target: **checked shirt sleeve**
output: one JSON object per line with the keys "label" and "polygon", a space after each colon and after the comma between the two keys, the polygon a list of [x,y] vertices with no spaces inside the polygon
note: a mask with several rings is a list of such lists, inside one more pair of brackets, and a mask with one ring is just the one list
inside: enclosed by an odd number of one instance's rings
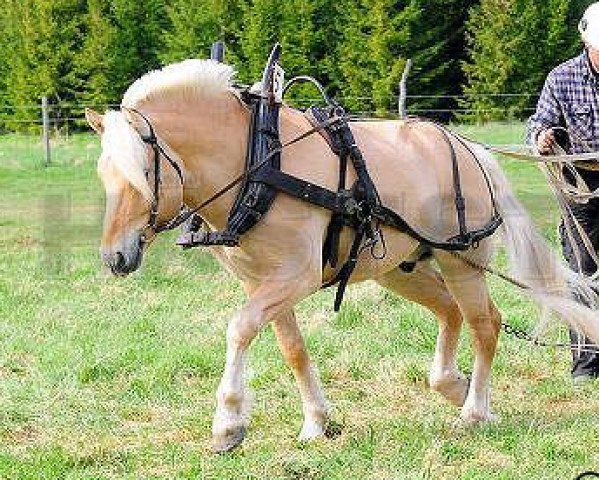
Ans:
{"label": "checked shirt sleeve", "polygon": [[537,105],[536,111],[532,117],[528,120],[526,140],[527,144],[532,145],[536,143],[536,140],[540,132],[548,128],[560,126],[563,124],[561,108],[555,94],[554,80],[551,73],[545,82],[544,86]]}

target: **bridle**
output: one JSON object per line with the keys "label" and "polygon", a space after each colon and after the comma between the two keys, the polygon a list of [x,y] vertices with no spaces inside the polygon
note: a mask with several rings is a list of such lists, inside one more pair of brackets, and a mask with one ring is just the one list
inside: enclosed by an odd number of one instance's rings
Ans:
{"label": "bridle", "polygon": [[170,164],[178,175],[182,190],[184,185],[184,177],[180,165],[167,153],[159,142],[153,126],[147,117],[139,111],[133,108],[121,106],[121,109],[135,114],[142,118],[148,128],[148,135],[145,136],[140,134],[141,140],[152,148],[153,152],[154,175],[153,190],[153,198],[148,221],[143,230],[141,242],[146,243],[147,239],[145,233],[150,229],[155,235],[164,231],[171,230],[182,223],[175,223],[186,209],[182,198],[181,203],[180,213],[172,219],[165,223],[159,225],[157,222],[159,211],[159,189],[162,182],[161,173],[161,156],[165,158]]}

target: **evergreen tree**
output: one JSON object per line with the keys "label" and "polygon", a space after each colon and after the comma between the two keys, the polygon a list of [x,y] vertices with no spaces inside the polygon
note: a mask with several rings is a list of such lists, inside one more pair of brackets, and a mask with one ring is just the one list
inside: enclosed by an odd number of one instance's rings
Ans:
{"label": "evergreen tree", "polygon": [[[245,61],[245,68],[241,69],[241,77],[248,82],[259,81],[269,52],[276,41],[280,42],[283,48],[282,61],[288,77],[299,75],[312,75],[327,85],[330,80],[326,67],[327,63],[326,56],[331,54],[338,40],[331,30],[333,2],[329,0],[298,0],[294,2],[279,2],[275,0],[246,0],[241,3],[243,29],[240,36],[241,47]],[[316,91],[308,85],[293,88],[288,98],[293,103],[304,106],[310,101],[319,97]]]}
{"label": "evergreen tree", "polygon": [[9,67],[7,60],[8,52],[14,50],[14,38],[12,26],[9,22],[9,15],[7,10],[0,12],[0,133],[3,129],[3,120],[4,120],[11,115],[9,92],[7,90],[7,86],[6,79],[8,75]]}
{"label": "evergreen tree", "polygon": [[[318,2],[311,0],[298,0],[294,2],[285,2],[281,7],[280,41],[283,47],[283,63],[288,77],[299,75],[309,75],[326,82],[320,70],[323,64],[323,59],[317,47],[318,41],[316,18]],[[315,103],[320,103],[320,96],[316,89],[310,84],[293,87],[286,99],[296,106],[305,107]]]}
{"label": "evergreen tree", "polygon": [[54,102],[72,100],[74,80],[71,68],[72,56],[80,41],[81,13],[84,8],[79,0],[6,0],[7,4],[4,11],[5,27],[8,32],[8,44],[4,53],[6,65],[5,89],[14,110],[11,116],[17,124],[12,127],[19,127],[19,122],[39,120],[39,111],[35,108],[42,96],[48,96]]}
{"label": "evergreen tree", "polygon": [[408,84],[408,94],[423,96],[411,101],[408,107],[417,112],[422,109],[438,111],[433,115],[447,121],[451,116],[450,111],[457,107],[456,95],[461,95],[464,82],[463,62],[466,58],[466,31],[465,26],[469,9],[474,7],[479,1],[467,0],[416,0],[415,4],[422,14],[414,17],[415,21],[411,27],[411,35],[408,43],[405,47],[407,56],[414,61]]}
{"label": "evergreen tree", "polygon": [[314,10],[312,18],[313,29],[312,42],[313,73],[329,90],[333,95],[337,91],[342,81],[337,54],[339,47],[345,35],[346,27],[343,23],[344,17],[342,13],[347,0],[314,0]]}
{"label": "evergreen tree", "polygon": [[159,52],[162,42],[163,31],[168,28],[169,22],[164,0],[146,0],[142,2],[135,0],[111,0],[111,12],[115,28],[114,40],[112,44],[112,52],[116,59],[112,74],[112,78],[116,91],[122,93],[132,82],[143,74],[160,66]]}
{"label": "evergreen tree", "polygon": [[112,77],[113,73],[117,66],[117,60],[114,50],[114,45],[117,34],[115,27],[111,21],[109,8],[103,0],[87,0],[87,11],[84,18],[85,27],[83,44],[80,51],[75,55],[73,69],[77,84],[75,95],[78,102],[95,106],[118,102],[119,93],[116,89]]}
{"label": "evergreen tree", "polygon": [[[456,106],[455,102],[433,96],[461,94],[464,83],[471,100],[464,104],[475,111],[477,119],[500,118],[507,107],[513,115],[526,116],[550,68],[581,50],[576,24],[591,0],[366,0],[296,0],[292,3],[273,0],[151,0],[142,3],[132,0],[5,0],[0,16],[0,121],[12,120],[11,129],[22,120],[39,120],[39,97],[48,96],[54,104],[101,104],[117,102],[128,85],[142,74],[165,63],[192,57],[207,57],[210,45],[217,39],[225,39],[227,50],[226,61],[236,66],[241,81],[250,83],[259,79],[268,53],[276,40],[283,44],[283,64],[288,75],[309,74],[321,80],[332,96],[336,96],[353,111],[396,112],[398,83],[407,58],[413,58],[414,66],[408,82],[408,94],[432,97],[410,100],[409,110],[432,109],[450,110]],[[292,101],[317,98],[316,92],[308,86],[292,91]],[[509,101],[484,94],[523,93],[531,95],[511,97]]]}
{"label": "evergreen tree", "polygon": [[[474,9],[468,22],[470,62],[465,64],[464,68],[468,81],[465,91],[471,96],[464,105],[473,110],[472,116],[478,120],[504,119],[508,117],[526,117],[534,108],[537,93],[541,88],[547,73],[558,64],[574,55],[580,48],[576,25],[579,19],[580,4],[574,4],[568,0],[549,0],[543,3],[532,0],[482,0],[479,8]],[[519,94],[505,98],[501,94]]]}
{"label": "evergreen tree", "polygon": [[390,111],[396,104],[397,85],[404,67],[406,58],[405,53],[411,37],[411,24],[421,12],[413,1],[397,2],[390,0],[360,0],[355,2],[349,1],[344,4],[345,17],[342,21],[345,26],[344,35],[337,52],[339,67],[342,78],[340,88],[346,98],[345,103],[349,108],[357,110],[376,110],[380,112]]}
{"label": "evergreen tree", "polygon": [[314,18],[316,3],[314,0],[297,0],[293,2],[285,2],[280,6],[281,14],[278,37],[284,48],[284,61],[286,70],[294,75],[303,74],[312,75],[317,73],[318,63],[318,58],[314,55],[315,51],[315,31]]}
{"label": "evergreen tree", "polygon": [[243,79],[250,82],[259,80],[268,54],[275,42],[279,41],[281,32],[279,26],[282,19],[281,4],[280,0],[244,0],[241,4],[243,19],[243,30],[240,36],[241,48],[245,61],[245,68],[240,72]]}
{"label": "evergreen tree", "polygon": [[237,1],[231,0],[173,0],[166,8],[169,20],[169,26],[163,33],[163,44],[160,50],[160,58],[163,62],[168,63],[189,58],[207,58],[210,47],[216,40],[224,40],[226,45],[226,62],[232,64],[238,63],[240,51],[239,42],[239,33],[242,29],[241,22],[241,10]]}

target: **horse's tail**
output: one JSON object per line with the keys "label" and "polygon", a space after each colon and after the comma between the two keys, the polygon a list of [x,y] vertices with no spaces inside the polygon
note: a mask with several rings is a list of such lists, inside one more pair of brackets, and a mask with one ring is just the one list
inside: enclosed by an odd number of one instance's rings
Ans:
{"label": "horse's tail", "polygon": [[597,299],[594,290],[595,285],[590,279],[570,269],[556,254],[538,232],[525,209],[515,196],[506,177],[495,158],[486,150],[479,146],[472,146],[474,151],[489,175],[495,193],[498,212],[503,217],[503,240],[508,255],[511,273],[517,280],[529,287],[526,291],[542,308],[544,321],[549,317],[557,317],[575,329],[591,337],[595,342],[599,342],[599,311],[595,309]]}

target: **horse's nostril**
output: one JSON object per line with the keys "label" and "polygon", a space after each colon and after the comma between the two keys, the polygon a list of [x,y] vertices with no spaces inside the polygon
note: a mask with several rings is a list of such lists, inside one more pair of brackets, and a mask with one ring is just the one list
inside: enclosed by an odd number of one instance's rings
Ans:
{"label": "horse's nostril", "polygon": [[115,266],[116,270],[123,270],[126,265],[126,263],[124,255],[120,252],[116,252],[115,257]]}

